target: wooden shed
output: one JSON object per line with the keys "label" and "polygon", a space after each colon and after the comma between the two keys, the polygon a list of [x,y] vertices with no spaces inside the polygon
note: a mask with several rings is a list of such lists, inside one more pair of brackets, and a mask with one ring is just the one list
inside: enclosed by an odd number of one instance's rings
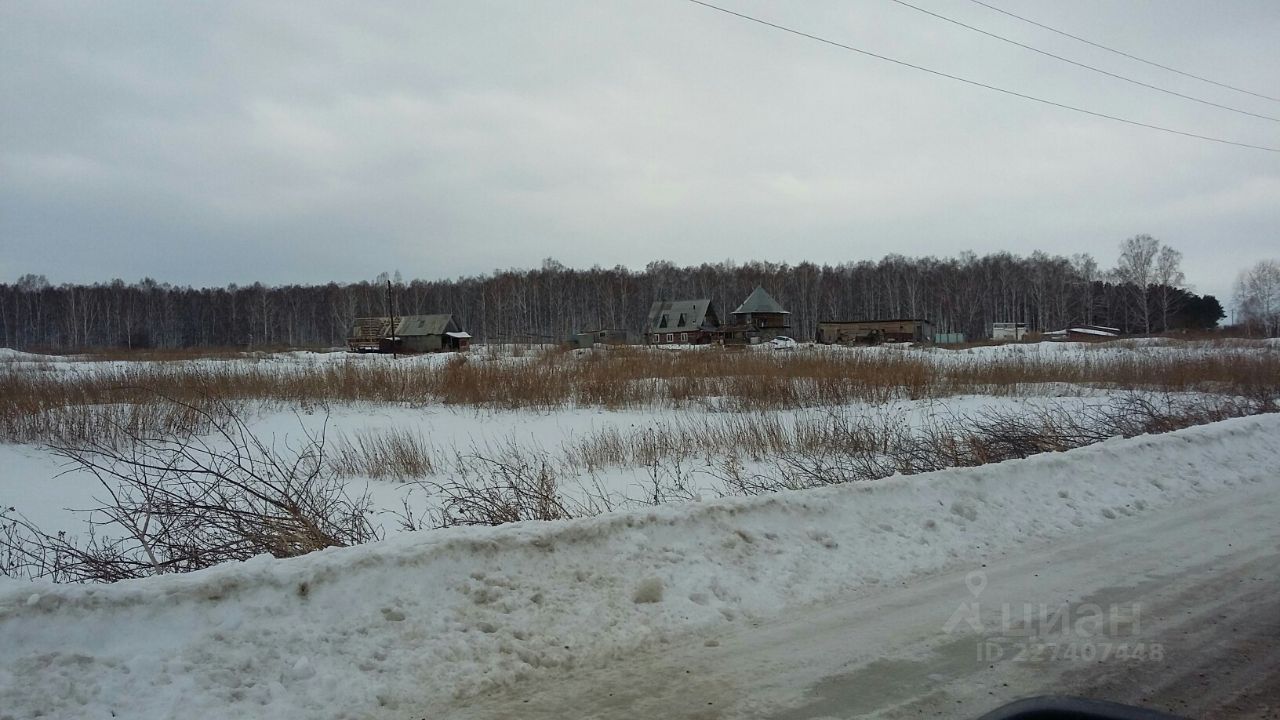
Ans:
{"label": "wooden shed", "polygon": [[394,318],[384,317],[358,318],[347,341],[350,351],[390,353],[394,352],[413,353],[463,351],[468,350],[471,337],[450,314],[398,316]]}

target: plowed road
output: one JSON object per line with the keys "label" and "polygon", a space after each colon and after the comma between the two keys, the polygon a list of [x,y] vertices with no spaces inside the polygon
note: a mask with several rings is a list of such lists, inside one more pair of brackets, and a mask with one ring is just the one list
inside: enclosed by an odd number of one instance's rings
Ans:
{"label": "plowed road", "polygon": [[1223,492],[1206,501],[1166,509],[1113,524],[1105,535],[1093,535],[1000,557],[973,557],[966,567],[894,588],[885,588],[714,635],[694,635],[663,647],[611,660],[603,667],[578,669],[554,682],[527,683],[493,695],[422,710],[425,717],[476,718],[640,718],[713,720],[723,718],[973,718],[1006,701],[1037,694],[1074,694],[1141,705],[1195,718],[1280,718],[1280,493],[1271,483]]}

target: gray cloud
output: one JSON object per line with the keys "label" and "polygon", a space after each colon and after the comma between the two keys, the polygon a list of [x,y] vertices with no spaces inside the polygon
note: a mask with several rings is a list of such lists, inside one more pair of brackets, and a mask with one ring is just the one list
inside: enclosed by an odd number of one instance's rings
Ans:
{"label": "gray cloud", "polygon": [[[570,265],[640,265],[660,257],[687,264],[728,258],[834,262],[898,253],[950,255],[965,249],[1093,253],[1109,265],[1121,238],[1146,231],[1185,252],[1189,280],[1202,291],[1225,293],[1237,269],[1260,257],[1280,255],[1280,157],[1132,128],[974,89],[756,26],[683,1],[312,4],[41,3],[0,5],[0,278],[40,271],[56,282],[151,276],[184,284],[357,280],[396,267],[409,276],[440,277],[534,264],[551,255]],[[881,0],[795,3],[726,0],[724,4],[837,40],[1044,97],[1162,125],[1267,145],[1280,145],[1280,125],[1225,113],[1102,78],[993,41]],[[1180,0],[1148,5],[1005,0],[1010,9],[1125,49],[1278,96],[1280,6],[1267,1],[1215,4]],[[1140,79],[1260,112],[1280,114],[1280,106],[1130,63],[1018,23],[963,0],[919,0],[935,11]]]}

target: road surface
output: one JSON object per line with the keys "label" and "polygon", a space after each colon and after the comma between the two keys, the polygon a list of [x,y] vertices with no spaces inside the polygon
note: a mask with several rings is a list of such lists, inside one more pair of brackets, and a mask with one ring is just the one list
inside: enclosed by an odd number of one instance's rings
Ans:
{"label": "road surface", "polygon": [[1135,704],[1194,718],[1280,718],[1280,490],[1270,482],[1228,490],[1209,498],[1112,523],[1105,534],[1092,534],[1003,556],[986,556],[979,547],[956,569],[897,587],[880,588],[776,618],[745,622],[733,631],[690,636],[592,668],[581,667],[550,682],[544,677],[487,696],[422,710],[422,718],[641,718],[707,720],[750,718],[809,720],[820,718],[971,718],[1011,700],[1038,694],[1072,694]]}

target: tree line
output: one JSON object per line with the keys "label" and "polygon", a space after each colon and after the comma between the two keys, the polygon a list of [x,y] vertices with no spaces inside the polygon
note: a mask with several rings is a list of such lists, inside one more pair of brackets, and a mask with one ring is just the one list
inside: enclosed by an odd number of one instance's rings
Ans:
{"label": "tree line", "polygon": [[343,345],[356,317],[386,315],[389,280],[396,314],[452,313],[479,342],[558,341],[575,332],[605,327],[643,331],[649,306],[657,299],[711,298],[724,320],[759,284],[791,312],[792,335],[810,340],[820,319],[928,318],[938,332],[960,332],[971,338],[988,337],[991,322],[1025,322],[1032,331],[1054,330],[1073,324],[1105,325],[1139,333],[1215,326],[1224,313],[1215,297],[1198,296],[1184,288],[1178,252],[1145,235],[1125,240],[1117,267],[1105,270],[1087,253],[1066,257],[1037,252],[1025,257],[1005,252],[979,256],[968,251],[952,258],[887,256],[879,260],[828,264],[724,261],[684,267],[658,260],[637,271],[623,267],[572,269],[550,258],[534,269],[509,269],[467,278],[402,281],[399,272],[370,281],[316,285],[189,287],[152,281],[51,285],[43,276],[25,275],[14,284],[0,284],[0,346],[24,349],[67,350],[102,348],[273,347],[330,347]]}

